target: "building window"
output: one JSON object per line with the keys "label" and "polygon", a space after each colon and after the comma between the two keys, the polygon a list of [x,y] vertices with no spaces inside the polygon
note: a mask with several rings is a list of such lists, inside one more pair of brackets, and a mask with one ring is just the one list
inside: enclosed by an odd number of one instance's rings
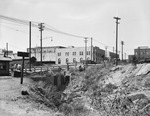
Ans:
{"label": "building window", "polygon": [[65,56],[69,56],[69,52],[65,52]]}
{"label": "building window", "polygon": [[73,58],[73,63],[75,63],[76,62],[76,58]]}
{"label": "building window", "polygon": [[6,70],[6,63],[4,62],[0,62],[0,70]]}
{"label": "building window", "polygon": [[58,64],[61,64],[61,59],[59,57],[58,62]]}
{"label": "building window", "polygon": [[83,63],[83,58],[80,58],[80,63]]}
{"label": "building window", "polygon": [[83,51],[80,51],[79,54],[82,55],[83,55]]}
{"label": "building window", "polygon": [[69,59],[67,57],[66,60],[66,64],[69,63]]}
{"label": "building window", "polygon": [[58,52],[58,56],[61,56],[61,52]]}
{"label": "building window", "polygon": [[90,55],[90,51],[87,51],[87,55]]}
{"label": "building window", "polygon": [[76,52],[73,52],[73,56],[77,55],[76,54]]}

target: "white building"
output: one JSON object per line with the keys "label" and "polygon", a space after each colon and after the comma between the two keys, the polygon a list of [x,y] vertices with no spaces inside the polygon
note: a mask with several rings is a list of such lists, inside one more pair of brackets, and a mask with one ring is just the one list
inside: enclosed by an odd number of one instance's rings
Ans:
{"label": "white building", "polygon": [[[56,49],[60,48],[64,48],[66,47],[58,46],[53,46],[51,47],[42,47],[42,61],[44,62],[48,62],[52,61],[55,62],[56,60]],[[34,57],[38,60],[36,61],[41,61],[41,47],[33,47],[35,48],[31,48],[31,57]],[[27,48],[27,52],[29,52],[29,48]]]}
{"label": "white building", "polygon": [[85,47],[76,47],[72,46],[70,47],[58,49],[56,49],[56,64],[64,64],[62,65],[69,63],[73,63],[78,62],[83,63],[85,60],[86,58],[86,61],[92,61],[96,63],[101,63],[102,59],[102,56],[105,55],[105,51],[100,49],[99,47],[94,47],[88,46],[86,51],[88,52],[85,55]]}

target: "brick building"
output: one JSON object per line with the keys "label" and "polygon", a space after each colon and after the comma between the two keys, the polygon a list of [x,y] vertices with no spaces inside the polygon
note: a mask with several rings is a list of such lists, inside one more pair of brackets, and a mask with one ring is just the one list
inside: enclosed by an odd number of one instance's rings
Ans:
{"label": "brick building", "polygon": [[141,46],[143,47],[139,47],[135,49],[134,50],[134,54],[138,60],[147,59],[145,58],[150,58],[150,48],[147,46]]}

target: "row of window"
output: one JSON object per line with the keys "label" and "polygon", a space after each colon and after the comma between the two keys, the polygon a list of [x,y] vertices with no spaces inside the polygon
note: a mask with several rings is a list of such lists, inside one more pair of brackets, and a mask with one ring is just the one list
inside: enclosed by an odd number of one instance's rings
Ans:
{"label": "row of window", "polygon": [[[31,53],[40,53],[42,51],[31,51]],[[47,52],[51,53],[53,51],[44,51],[43,49],[43,53],[47,53]]]}
{"label": "row of window", "polygon": [[[85,52],[81,51],[80,50],[79,55],[84,55],[84,53]],[[65,56],[69,56],[69,52],[65,52]],[[76,52],[72,52],[72,55],[75,56],[76,56]],[[91,52],[89,51],[87,51],[87,55],[90,55]],[[58,52],[58,56],[61,56],[61,52]]]}
{"label": "row of window", "polygon": [[[58,64],[61,64],[61,58],[58,59]],[[69,63],[69,59],[67,57],[66,60],[66,64]],[[76,63],[76,58],[73,58],[73,63]],[[80,63],[83,63],[83,58],[80,58]],[[87,58],[88,61],[90,58]]]}
{"label": "row of window", "polygon": [[150,52],[140,52],[140,54],[137,52],[135,52],[135,55],[139,55],[137,54],[142,55],[150,55]]}

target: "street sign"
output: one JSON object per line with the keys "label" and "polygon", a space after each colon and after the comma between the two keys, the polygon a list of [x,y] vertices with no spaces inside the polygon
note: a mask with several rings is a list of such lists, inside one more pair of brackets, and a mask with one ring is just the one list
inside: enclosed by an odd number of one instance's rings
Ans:
{"label": "street sign", "polygon": [[25,57],[29,57],[29,53],[27,52],[18,52],[17,55],[20,56]]}
{"label": "street sign", "polygon": [[29,57],[29,53],[25,52],[18,52],[17,54],[18,56],[22,56],[22,65],[21,78],[21,84],[23,84],[23,79],[24,67],[24,57]]}

